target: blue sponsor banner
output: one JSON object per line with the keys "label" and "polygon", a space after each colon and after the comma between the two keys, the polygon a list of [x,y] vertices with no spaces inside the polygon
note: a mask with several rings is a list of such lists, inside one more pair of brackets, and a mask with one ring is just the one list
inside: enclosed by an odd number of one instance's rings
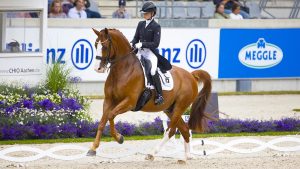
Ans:
{"label": "blue sponsor banner", "polygon": [[221,78],[281,78],[300,77],[300,55],[299,53],[300,47],[299,43],[300,39],[300,29],[221,29],[220,36],[219,65],[219,70],[218,77]]}

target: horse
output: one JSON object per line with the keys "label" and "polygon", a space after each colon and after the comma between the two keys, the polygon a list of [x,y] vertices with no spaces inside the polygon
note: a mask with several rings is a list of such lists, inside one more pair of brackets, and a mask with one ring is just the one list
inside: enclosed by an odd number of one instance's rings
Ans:
{"label": "horse", "polygon": [[[115,129],[114,118],[118,115],[129,111],[134,110],[140,95],[145,88],[145,81],[143,71],[140,62],[126,37],[118,29],[102,29],[100,32],[93,28],[94,33],[98,36],[95,42],[95,49],[100,44],[102,56],[99,57],[101,61],[97,70],[102,72],[109,68],[110,70],[105,83],[104,92],[105,96],[103,106],[103,114],[99,123],[97,133],[94,141],[87,155],[92,156],[96,156],[96,150],[99,146],[101,137],[107,121],[109,121],[110,127],[110,134],[118,143],[122,144],[125,138]],[[155,155],[162,147],[175,133],[178,128],[184,139],[185,157],[187,159],[191,158],[190,150],[190,129],[197,132],[203,132],[208,128],[206,122],[209,118],[208,114],[204,112],[208,100],[210,96],[212,86],[210,74],[203,70],[196,70],[191,73],[177,66],[172,66],[170,72],[174,80],[174,86],[172,90],[168,91],[163,91],[164,104],[159,105],[155,105],[154,100],[154,96],[142,107],[141,111],[150,112],[154,112],[163,111],[170,119],[169,125],[165,132],[162,140],[159,145],[155,148],[153,153],[149,154],[145,159],[153,160]],[[190,117],[187,125],[184,121],[181,116],[184,112],[192,103]],[[200,92],[198,92],[198,82],[202,82],[203,86]],[[110,62],[110,67],[107,66]]]}

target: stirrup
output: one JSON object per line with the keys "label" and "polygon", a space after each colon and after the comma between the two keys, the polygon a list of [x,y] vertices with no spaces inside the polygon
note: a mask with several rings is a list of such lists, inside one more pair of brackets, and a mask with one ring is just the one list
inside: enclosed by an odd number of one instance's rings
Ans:
{"label": "stirrup", "polygon": [[157,98],[156,96],[154,103],[155,101],[155,105],[159,105],[164,103],[164,99],[162,95],[157,95]]}

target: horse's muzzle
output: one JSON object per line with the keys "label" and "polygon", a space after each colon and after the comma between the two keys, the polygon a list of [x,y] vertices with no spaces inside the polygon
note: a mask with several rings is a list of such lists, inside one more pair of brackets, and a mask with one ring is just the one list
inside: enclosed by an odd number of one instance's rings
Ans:
{"label": "horse's muzzle", "polygon": [[104,73],[106,69],[107,68],[102,68],[104,67],[100,68],[95,68],[94,70],[98,73]]}

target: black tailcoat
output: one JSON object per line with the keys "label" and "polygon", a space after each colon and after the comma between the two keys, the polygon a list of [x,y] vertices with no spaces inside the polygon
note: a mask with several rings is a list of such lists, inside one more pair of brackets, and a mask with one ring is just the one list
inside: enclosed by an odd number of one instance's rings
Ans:
{"label": "black tailcoat", "polygon": [[133,47],[136,43],[141,42],[142,44],[142,48],[148,48],[157,56],[158,60],[158,67],[163,70],[169,70],[173,67],[172,66],[167,59],[160,55],[157,49],[159,45],[161,36],[161,28],[159,24],[153,19],[145,29],[146,21],[141,21],[139,22],[133,39],[131,42],[133,45]]}

